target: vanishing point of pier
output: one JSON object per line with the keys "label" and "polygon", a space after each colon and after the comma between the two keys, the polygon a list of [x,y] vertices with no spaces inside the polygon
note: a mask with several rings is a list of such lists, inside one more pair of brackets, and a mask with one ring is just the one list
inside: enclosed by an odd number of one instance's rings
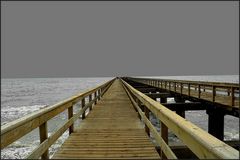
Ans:
{"label": "vanishing point of pier", "polygon": [[[221,83],[175,80],[122,77],[117,77],[97,87],[69,98],[56,104],[43,109],[2,126],[1,131],[1,150],[25,135],[39,127],[40,145],[29,154],[26,158],[31,159],[36,159],[40,158],[45,159],[49,158],[49,149],[63,133],[68,129],[69,135],[61,147],[51,158],[56,159],[164,159],[190,158],[211,159],[239,159],[239,141],[224,141],[224,115],[230,115],[239,118],[239,85],[231,83]],[[194,124],[185,119],[185,112],[190,110],[205,110],[208,115],[208,131],[205,131]],[[67,110],[68,114],[68,119],[56,132],[49,136],[48,135],[47,121]],[[168,142],[169,132],[171,132],[181,141],[181,145]],[[151,122],[149,118],[150,112],[160,123],[160,133]],[[75,104],[81,102],[81,109],[74,113]],[[167,103],[168,97],[173,97],[176,103]],[[81,123],[75,124],[78,119],[82,119]]]}

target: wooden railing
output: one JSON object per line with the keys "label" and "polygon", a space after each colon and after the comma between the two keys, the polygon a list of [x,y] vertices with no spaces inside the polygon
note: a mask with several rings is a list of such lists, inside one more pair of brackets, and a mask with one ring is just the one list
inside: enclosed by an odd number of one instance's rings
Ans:
{"label": "wooden railing", "polygon": [[[128,79],[141,83],[160,88],[162,89],[166,89],[172,91],[189,96],[193,96],[193,97],[205,99],[214,102],[218,102],[218,99],[215,99],[225,95],[225,98],[223,104],[226,105],[230,106],[234,108],[239,108],[239,84],[234,83],[230,83],[210,82],[192,81],[180,80],[160,79],[140,78],[136,78],[128,77]],[[204,93],[205,94],[209,95],[204,97]]]}
{"label": "wooden railing", "polygon": [[[92,109],[92,105],[98,101],[110,86],[115,79],[113,79],[97,87],[69,98],[56,104],[40,110],[31,114],[2,126],[1,129],[1,149],[6,147],[15,141],[24,136],[39,126],[40,144],[29,156],[25,158],[32,159],[36,159],[40,157],[43,159],[49,159],[48,151],[49,147],[68,129],[70,135],[74,130],[74,123],[82,114],[82,119],[86,118],[85,117],[85,113],[86,109]],[[48,137],[47,122],[54,117],[66,110],[68,110],[68,121],[63,124],[55,133]],[[82,108],[75,114],[73,114],[73,105],[81,100]],[[89,103],[85,104],[85,98],[89,97]],[[94,93],[94,99],[91,98]]]}
{"label": "wooden railing", "polygon": [[[152,99],[134,88],[126,82],[127,81],[122,80],[123,85],[134,106],[138,112],[142,119],[145,124],[146,131],[151,132],[155,139],[157,144],[161,147],[161,155],[162,159],[165,156],[170,159],[176,159],[177,157],[170,148],[167,143],[167,138],[166,129],[170,129],[183,143],[187,145],[190,150],[199,158],[204,159],[239,159],[239,152],[235,149],[211,135],[202,129],[193,124],[162,105],[158,102]],[[161,121],[161,133],[158,133],[155,127],[151,123],[148,118],[149,116],[149,111],[153,113],[157,119]],[[144,113],[140,107],[141,105],[144,105]],[[151,83],[154,81],[150,81]]]}

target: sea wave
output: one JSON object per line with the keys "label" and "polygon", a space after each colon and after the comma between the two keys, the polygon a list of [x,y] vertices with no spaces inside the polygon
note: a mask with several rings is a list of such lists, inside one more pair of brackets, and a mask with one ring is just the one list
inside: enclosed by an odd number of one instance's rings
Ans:
{"label": "sea wave", "polygon": [[33,105],[31,106],[26,106],[12,107],[8,106],[1,109],[1,116],[2,120],[1,122],[1,126],[11,121],[15,120],[24,116],[30,113],[37,111],[46,107],[48,106],[46,105]]}

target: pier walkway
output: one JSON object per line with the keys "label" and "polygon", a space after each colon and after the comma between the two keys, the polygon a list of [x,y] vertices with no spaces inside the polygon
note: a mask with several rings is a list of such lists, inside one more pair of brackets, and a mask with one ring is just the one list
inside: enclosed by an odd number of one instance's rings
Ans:
{"label": "pier walkway", "polygon": [[[191,158],[210,159],[239,159],[239,140],[235,142],[224,141],[224,115],[231,115],[239,118],[239,85],[235,84],[224,84],[204,82],[198,82],[148,79],[125,77],[119,78],[117,77],[96,87],[73,96],[56,104],[47,107],[4,125],[1,128],[1,149],[5,148],[36,129],[39,129],[39,136],[40,144],[30,153],[24,158],[29,159],[47,159],[51,158],[56,159],[148,159],[164,159]],[[185,119],[185,110],[206,110],[208,116],[208,132],[202,129],[196,125]],[[49,134],[48,125],[49,121],[63,113],[67,114],[67,118],[61,126],[53,133]],[[69,135],[63,144],[50,158],[49,154],[49,148],[68,130]],[[168,140],[170,131],[176,138],[181,146],[171,144]],[[150,119],[154,117],[159,123],[157,127],[153,125]],[[166,99],[170,97],[174,98],[176,103],[168,103]]]}
{"label": "pier walkway", "polygon": [[74,133],[72,133],[62,146],[60,150],[55,154],[53,158],[60,159],[65,158],[63,159],[75,158],[79,159],[84,158],[84,159],[88,158],[101,159],[99,158],[108,159],[118,158],[127,159],[160,159],[159,155],[156,150],[155,147],[150,140],[144,130],[144,127],[141,123],[135,110],[120,81],[121,80],[116,80],[102,98],[99,102],[87,116],[86,118],[76,130]]}

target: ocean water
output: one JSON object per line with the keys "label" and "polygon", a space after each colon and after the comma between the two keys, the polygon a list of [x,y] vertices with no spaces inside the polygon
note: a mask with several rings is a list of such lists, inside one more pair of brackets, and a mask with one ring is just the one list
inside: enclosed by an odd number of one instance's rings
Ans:
{"label": "ocean water", "polygon": [[[108,78],[47,78],[5,79],[1,79],[1,126],[9,122],[17,119],[32,112],[36,111],[63,100],[88,89],[96,86],[111,79],[107,77]],[[39,134],[37,128],[30,133],[2,150],[1,151],[1,159],[17,159],[26,157],[31,151],[39,145]],[[201,76],[163,77],[150,77],[153,78],[159,78],[191,80],[196,80],[239,83],[239,75],[230,75],[226,76]],[[239,139],[239,119],[231,116],[225,116],[225,139],[230,140]],[[207,131],[207,115],[205,111],[189,111],[185,114],[187,119]],[[55,117],[48,122],[48,135],[53,134],[63,123],[67,121],[67,114],[66,111]],[[66,131],[52,146],[49,150],[51,158],[53,154],[61,145],[68,136],[68,131]],[[157,128],[159,131],[159,122],[152,114],[150,117],[151,121]],[[169,141],[177,141],[178,139],[170,132]],[[77,103],[74,107],[74,113],[81,107]],[[169,98],[167,102],[174,102],[173,98]],[[80,120],[75,123],[81,123],[81,120]]]}

